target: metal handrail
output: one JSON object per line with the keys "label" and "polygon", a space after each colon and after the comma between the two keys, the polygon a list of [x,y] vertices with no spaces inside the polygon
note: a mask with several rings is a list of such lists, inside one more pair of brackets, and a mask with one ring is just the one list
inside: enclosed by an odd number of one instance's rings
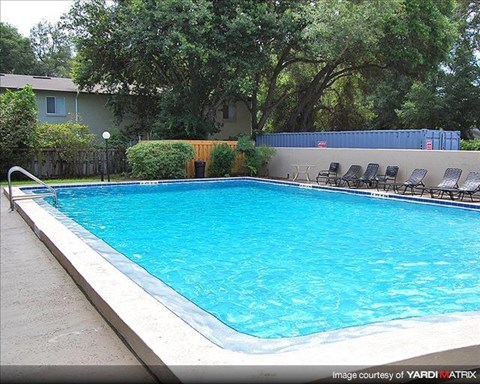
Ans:
{"label": "metal handrail", "polygon": [[[38,178],[23,168],[19,166],[14,166],[9,169],[7,177],[9,192],[10,208],[13,212],[14,208],[14,200],[30,199],[48,197],[52,196],[54,201],[54,205],[56,205],[58,200],[56,192],[54,188],[48,185]],[[31,194],[18,196],[14,197],[12,194],[11,174],[17,171],[25,175],[34,181],[40,184],[46,188],[50,191],[50,193],[38,194]]]}

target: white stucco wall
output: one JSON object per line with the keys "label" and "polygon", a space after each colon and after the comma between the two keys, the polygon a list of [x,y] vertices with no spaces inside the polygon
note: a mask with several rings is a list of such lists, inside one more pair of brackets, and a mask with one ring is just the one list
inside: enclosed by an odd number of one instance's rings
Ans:
{"label": "white stucco wall", "polygon": [[335,161],[340,163],[339,175],[344,174],[352,164],[360,164],[364,170],[369,162],[380,164],[379,174],[384,174],[387,165],[399,165],[399,171],[397,181],[402,182],[407,179],[415,168],[426,168],[428,172],[424,181],[427,186],[436,186],[441,180],[446,168],[453,167],[463,169],[460,183],[465,179],[469,171],[480,171],[480,151],[438,151],[416,150],[374,149],[320,148],[276,148],[277,153],[270,161],[268,167],[270,176],[282,178],[292,177],[294,169],[292,164],[307,164],[312,165],[309,174],[311,179],[315,178],[319,170],[328,168],[330,162]]}

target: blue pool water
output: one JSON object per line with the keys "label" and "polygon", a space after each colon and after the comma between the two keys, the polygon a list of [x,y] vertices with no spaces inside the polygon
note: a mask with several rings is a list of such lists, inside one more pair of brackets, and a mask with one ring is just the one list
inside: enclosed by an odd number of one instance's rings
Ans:
{"label": "blue pool water", "polygon": [[59,189],[59,210],[194,303],[237,331],[255,336],[269,338],[289,337],[384,321],[480,309],[480,212],[453,208],[380,199],[243,180],[237,181]]}

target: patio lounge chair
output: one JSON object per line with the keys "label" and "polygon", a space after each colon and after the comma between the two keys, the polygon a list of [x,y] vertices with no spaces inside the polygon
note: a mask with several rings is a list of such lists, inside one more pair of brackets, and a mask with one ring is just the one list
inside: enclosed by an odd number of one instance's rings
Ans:
{"label": "patio lounge chair", "polygon": [[404,183],[400,184],[394,184],[393,189],[395,193],[400,193],[400,188],[404,187],[403,194],[405,194],[408,188],[413,196],[414,192],[414,188],[425,187],[423,181],[428,171],[425,169],[414,169],[411,175]]}
{"label": "patio lounge chair", "polygon": [[386,171],[384,175],[379,175],[375,177],[374,182],[373,182],[377,189],[378,192],[379,190],[379,186],[382,185],[384,191],[388,192],[392,186],[396,184],[396,180],[399,168],[398,166],[393,166],[389,165],[391,166],[387,166]]}
{"label": "patio lounge chair", "polygon": [[[363,175],[357,179],[352,182],[353,185],[358,188],[363,184],[367,186],[367,187],[371,187],[374,181],[374,180],[379,168],[379,164],[375,163],[369,163]],[[347,180],[347,183],[350,188],[350,181]]]}
{"label": "patio lounge chair", "polygon": [[473,195],[478,192],[480,192],[480,172],[475,172],[471,171],[467,176],[462,186],[458,188],[454,188],[444,187],[441,191],[448,194],[453,201],[454,199],[454,194],[457,194],[459,198],[463,201],[465,194],[469,195],[472,202],[473,202]]}
{"label": "patio lounge chair", "polygon": [[337,162],[331,162],[329,168],[329,169],[324,170],[320,170],[316,179],[318,185],[320,179],[324,179],[325,180],[325,184],[330,184],[335,181],[336,177],[337,179],[338,173],[339,163]]}
{"label": "patio lounge chair", "polygon": [[421,197],[425,191],[429,192],[432,198],[434,198],[436,192],[441,199],[446,191],[453,200],[453,192],[447,192],[450,190],[458,188],[458,181],[462,173],[462,170],[458,168],[447,168],[445,172],[441,182],[435,187],[425,187],[421,188],[422,190]]}
{"label": "patio lounge chair", "polygon": [[459,196],[458,197],[463,201],[465,194],[469,195],[472,202],[473,202],[473,195],[478,192],[480,192],[480,172],[469,172],[465,181],[463,185],[459,188],[458,189]]}
{"label": "patio lounge chair", "polygon": [[360,177],[361,173],[361,166],[359,165],[351,165],[347,172],[342,176],[339,178],[335,178],[335,185],[341,187],[339,186],[344,186],[346,183],[350,188],[350,182],[352,182]]}

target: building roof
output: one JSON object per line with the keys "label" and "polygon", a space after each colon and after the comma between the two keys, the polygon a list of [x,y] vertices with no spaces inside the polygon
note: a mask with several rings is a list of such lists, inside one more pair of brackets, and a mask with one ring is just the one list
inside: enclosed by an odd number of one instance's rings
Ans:
{"label": "building roof", "polygon": [[[32,86],[33,90],[37,90],[56,91],[77,93],[77,91],[84,93],[88,93],[88,92],[80,90],[76,84],[69,78],[64,78],[40,76],[5,74],[1,73],[0,76],[0,88],[17,89],[21,89],[28,85]],[[93,92],[98,93],[106,93],[96,86]]]}

